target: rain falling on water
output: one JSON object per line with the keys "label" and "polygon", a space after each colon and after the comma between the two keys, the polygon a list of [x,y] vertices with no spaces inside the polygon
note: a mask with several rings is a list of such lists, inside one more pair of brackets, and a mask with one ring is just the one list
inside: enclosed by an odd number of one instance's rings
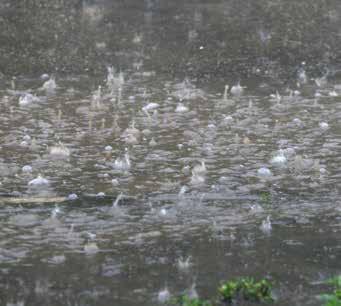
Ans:
{"label": "rain falling on water", "polygon": [[[66,39],[63,52],[54,47],[44,50],[38,62],[29,46],[24,50],[29,66],[24,66],[20,57],[3,68],[0,78],[0,225],[0,291],[7,290],[0,300],[5,306],[38,304],[53,305],[158,305],[184,293],[194,297],[214,295],[217,286],[222,279],[244,275],[267,276],[277,281],[277,305],[320,305],[316,297],[320,287],[312,285],[340,272],[340,156],[341,80],[336,62],[317,59],[307,53],[286,69],[271,56],[281,28],[273,21],[272,28],[265,29],[260,25],[247,35],[241,31],[243,23],[252,22],[249,9],[230,1],[208,4],[198,1],[188,7],[156,1],[142,1],[135,7],[121,7],[108,1],[80,1],[69,13],[64,27],[77,27],[74,21],[81,20],[84,39],[70,41],[61,30],[53,39]],[[256,63],[250,56],[243,65],[238,47],[225,53],[226,48],[233,48],[233,39],[247,45],[250,53],[263,52],[271,57],[266,60],[258,54]],[[212,34],[216,40],[205,39],[212,27],[218,27],[215,18],[236,28],[237,37],[233,38],[222,28]],[[269,19],[274,17],[277,6],[262,7]],[[32,31],[44,34],[46,25],[33,24]],[[53,6],[38,8],[40,14],[53,12]],[[115,24],[117,16],[125,16],[129,22]],[[326,10],[333,26],[336,11]],[[6,12],[23,9],[8,4]],[[58,23],[62,17],[58,15],[50,20]],[[238,21],[232,16],[243,11]],[[175,29],[165,28],[175,21]],[[47,16],[42,16],[39,22],[45,23]],[[86,41],[86,37],[94,41],[94,45]],[[171,36],[164,39],[162,31]]]}

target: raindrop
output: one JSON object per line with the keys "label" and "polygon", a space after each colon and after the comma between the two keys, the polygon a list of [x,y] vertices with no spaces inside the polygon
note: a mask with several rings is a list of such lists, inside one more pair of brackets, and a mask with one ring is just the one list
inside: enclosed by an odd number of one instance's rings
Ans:
{"label": "raindrop", "polygon": [[262,232],[266,234],[270,234],[272,229],[271,220],[270,221],[270,216],[267,216],[266,220],[263,220],[261,225],[260,228]]}

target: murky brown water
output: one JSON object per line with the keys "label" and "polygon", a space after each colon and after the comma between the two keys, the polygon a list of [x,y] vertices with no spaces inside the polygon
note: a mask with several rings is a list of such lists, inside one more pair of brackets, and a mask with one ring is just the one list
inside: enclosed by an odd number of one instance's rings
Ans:
{"label": "murky brown water", "polygon": [[[14,79],[6,74],[1,78],[0,101],[0,204],[0,304],[8,306],[55,305],[157,305],[159,292],[167,288],[173,297],[194,290],[203,298],[215,297],[219,281],[240,276],[269,277],[273,282],[277,305],[320,305],[317,295],[324,289],[321,283],[329,277],[341,273],[340,215],[341,81],[336,74],[309,74],[309,63],[300,63],[296,72],[287,82],[271,76],[209,78],[177,77],[159,67],[153,70],[135,64],[144,56],[134,54],[127,68],[112,72],[98,68],[98,75],[87,74],[55,73],[56,89],[49,76],[21,74]],[[8,203],[13,197],[34,198],[70,197],[66,202],[38,204]],[[150,33],[145,29],[144,35],[133,37],[135,46],[142,46]],[[182,262],[190,257],[190,266],[184,268]],[[205,13],[205,7],[198,4],[197,10]]]}

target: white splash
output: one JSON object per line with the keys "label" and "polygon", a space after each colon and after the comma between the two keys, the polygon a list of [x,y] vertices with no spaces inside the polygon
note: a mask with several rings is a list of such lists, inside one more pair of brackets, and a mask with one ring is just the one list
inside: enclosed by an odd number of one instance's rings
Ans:
{"label": "white splash", "polygon": [[282,99],[282,97],[279,93],[277,90],[275,94],[271,94],[270,97],[271,101],[273,101],[277,103],[280,103]]}
{"label": "white splash", "polygon": [[233,96],[241,96],[243,94],[244,90],[244,89],[240,84],[240,82],[237,83],[239,84],[232,86],[232,87],[230,91]]}
{"label": "white splash", "polygon": [[22,172],[25,173],[31,173],[33,170],[31,166],[30,165],[26,165],[22,167]]}
{"label": "white splash", "polygon": [[271,164],[278,167],[282,167],[287,163],[287,159],[285,155],[284,156],[284,152],[283,150],[279,150],[278,154],[273,157],[270,161]]}
{"label": "white splash", "polygon": [[177,267],[180,271],[184,272],[188,272],[189,268],[192,266],[191,257],[192,256],[188,256],[187,258],[180,257],[177,261]]}
{"label": "white splash", "polygon": [[44,178],[40,175],[38,175],[38,177],[32,180],[27,184],[30,186],[36,186],[49,185],[50,182],[48,180]]}
{"label": "white splash", "polygon": [[114,166],[113,164],[114,169],[118,170],[125,171],[129,170],[131,168],[131,164],[130,157],[128,152],[126,152],[123,158],[121,157],[117,158],[114,162]]}
{"label": "white splash", "polygon": [[118,207],[119,202],[123,197],[123,193],[120,193],[117,197],[115,201],[113,203],[112,207],[114,208]]}
{"label": "white splash", "polygon": [[171,295],[167,287],[166,286],[163,290],[159,291],[158,296],[158,298],[157,298],[160,303],[165,303],[170,300]]}
{"label": "white splash", "polygon": [[261,229],[263,233],[268,234],[270,234],[272,229],[272,225],[271,223],[270,216],[267,216],[266,220],[263,220],[261,225],[260,228]]}
{"label": "white splash", "polygon": [[26,106],[30,105],[35,102],[40,101],[40,99],[36,96],[29,93],[27,93],[19,97],[19,106]]}
{"label": "white splash", "polygon": [[59,144],[55,146],[52,146],[49,151],[49,154],[54,157],[59,158],[66,158],[70,156],[70,151],[63,143],[59,142]]}
{"label": "white splash", "polygon": [[178,104],[175,110],[176,113],[184,113],[189,111],[188,107],[187,107],[182,103],[178,103]]}
{"label": "white splash", "polygon": [[206,166],[204,161],[201,161],[201,164],[196,165],[193,169],[192,172],[198,174],[202,174],[200,175],[206,174],[207,170]]}
{"label": "white splash", "polygon": [[319,126],[322,130],[325,130],[329,129],[329,124],[326,122],[321,122],[320,121]]}
{"label": "white splash", "polygon": [[49,94],[54,93],[57,87],[57,85],[54,77],[51,77],[50,79],[45,82],[44,83],[42,86],[42,90],[43,90],[47,93]]}
{"label": "white splash", "polygon": [[151,102],[149,103],[145,106],[142,108],[143,112],[146,112],[157,109],[157,107],[158,109],[160,105],[159,104],[154,102]]}

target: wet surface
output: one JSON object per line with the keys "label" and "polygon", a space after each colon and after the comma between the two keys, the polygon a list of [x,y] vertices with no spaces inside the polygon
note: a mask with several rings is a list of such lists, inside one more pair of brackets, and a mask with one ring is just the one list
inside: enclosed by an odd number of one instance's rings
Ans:
{"label": "wet surface", "polygon": [[[124,69],[110,68],[113,63],[98,69],[98,75],[84,73],[22,74],[15,76],[3,75],[0,88],[0,193],[13,198],[32,198],[32,204],[9,204],[2,196],[0,211],[0,305],[159,305],[160,294],[166,287],[173,297],[194,290],[203,298],[214,297],[220,281],[239,276],[269,277],[273,281],[277,305],[321,305],[316,297],[323,289],[322,282],[341,271],[340,218],[341,79],[328,70],[317,75],[309,72],[311,63],[299,62],[295,74],[287,80],[273,78],[278,74],[235,78],[232,73],[224,78],[177,77],[161,69],[151,69],[135,64],[145,56],[140,53],[132,55],[131,66]],[[132,36],[136,49],[150,33],[146,31],[143,36]],[[66,201],[42,204],[43,199],[66,197]],[[205,6],[196,5],[204,11]]]}

